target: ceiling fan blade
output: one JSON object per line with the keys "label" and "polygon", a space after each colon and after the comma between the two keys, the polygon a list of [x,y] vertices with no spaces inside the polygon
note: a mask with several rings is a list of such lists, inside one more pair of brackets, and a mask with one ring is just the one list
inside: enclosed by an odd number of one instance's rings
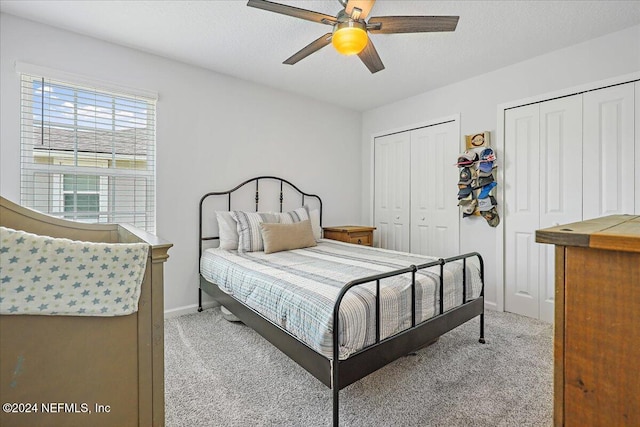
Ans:
{"label": "ceiling fan blade", "polygon": [[376,0],[349,0],[345,8],[345,12],[350,16],[352,16],[354,6],[355,7],[361,10],[359,17],[356,19],[366,19],[370,12]]}
{"label": "ceiling fan blade", "polygon": [[366,46],[358,55],[359,57],[372,74],[382,70],[385,68],[377,52],[370,37]]}
{"label": "ceiling fan blade", "polygon": [[369,21],[367,27],[371,33],[379,33],[383,34],[394,33],[442,32],[447,31],[455,31],[459,18],[458,16],[385,16],[383,17],[372,17]]}
{"label": "ceiling fan blade", "polygon": [[283,64],[293,65],[311,54],[328,45],[331,41],[332,33],[327,33],[312,42],[283,62]]}
{"label": "ceiling fan blade", "polygon": [[263,0],[249,0],[247,6],[295,17],[315,22],[331,25],[337,22],[336,17],[291,6],[286,5]]}

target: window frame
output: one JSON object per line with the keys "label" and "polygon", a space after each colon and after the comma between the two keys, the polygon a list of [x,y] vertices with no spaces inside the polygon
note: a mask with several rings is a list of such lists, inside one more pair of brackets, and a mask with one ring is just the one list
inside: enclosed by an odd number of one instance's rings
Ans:
{"label": "window frame", "polygon": [[[78,82],[47,76],[40,73],[29,72],[16,64],[20,76],[21,132],[21,176],[20,191],[22,204],[53,216],[85,222],[128,222],[151,233],[155,233],[156,221],[156,96],[144,91],[124,90],[120,87],[110,88],[102,84],[92,84],[85,78],[77,78]],[[72,191],[76,205],[72,213],[65,210],[65,199],[64,176],[98,176],[98,191],[90,193],[99,195],[99,207],[96,220],[89,220],[87,214],[78,209],[76,194],[89,194],[76,188]],[[72,123],[55,122],[60,116],[45,114],[56,109],[45,105],[45,95],[52,87],[72,91],[74,95]],[[38,125],[42,141],[56,141],[51,132],[45,138],[45,131],[55,129],[59,132],[73,133],[72,150],[61,150],[59,146],[35,147]],[[79,136],[81,132],[101,141],[104,134],[111,138],[111,153],[102,152],[96,147],[94,151],[80,150],[82,143]],[[95,106],[94,116],[85,116],[84,126],[79,125],[82,107],[98,105],[98,98],[111,99],[111,118],[105,118]],[[81,104],[78,94],[90,94],[94,103]],[[36,82],[40,83],[40,98],[36,94],[38,86]],[[34,105],[34,99],[39,99],[40,105]],[[47,201],[42,195],[48,192]],[[128,190],[125,197],[123,188]]]}

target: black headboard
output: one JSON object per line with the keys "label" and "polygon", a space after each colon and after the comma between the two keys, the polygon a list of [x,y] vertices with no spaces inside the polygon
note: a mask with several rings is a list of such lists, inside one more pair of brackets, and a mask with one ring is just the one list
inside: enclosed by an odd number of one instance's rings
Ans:
{"label": "black headboard", "polygon": [[218,240],[220,236],[204,236],[203,227],[204,203],[210,198],[216,198],[227,197],[226,210],[232,210],[232,194],[247,185],[255,183],[255,211],[259,211],[260,201],[260,184],[279,186],[279,192],[277,192],[279,212],[283,212],[283,206],[285,202],[285,183],[291,189],[298,193],[300,197],[300,207],[305,205],[306,198],[312,198],[318,201],[320,216],[320,225],[322,225],[322,199],[317,195],[304,192],[287,180],[279,177],[271,176],[259,176],[247,180],[227,191],[211,192],[207,193],[200,199],[199,208],[199,258],[202,254],[203,242],[211,240]]}

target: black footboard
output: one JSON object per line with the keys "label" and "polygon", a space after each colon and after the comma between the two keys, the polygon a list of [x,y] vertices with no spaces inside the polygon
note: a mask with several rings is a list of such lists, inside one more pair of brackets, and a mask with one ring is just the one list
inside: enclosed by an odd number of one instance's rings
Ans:
{"label": "black footboard", "polygon": [[[343,287],[334,305],[332,377],[333,403],[333,425],[339,426],[339,390],[379,369],[391,362],[421,347],[447,332],[480,315],[480,342],[484,344],[484,263],[481,254],[474,252],[466,254],[376,275],[352,281]],[[363,349],[344,360],[339,360],[339,312],[342,301],[347,292],[354,286],[376,282],[376,340],[374,344]],[[380,339],[381,324],[380,319],[380,283],[382,279],[409,273],[412,275],[412,327],[383,340]],[[415,301],[416,271],[440,265],[439,294],[439,314],[416,325],[416,306]],[[463,304],[444,312],[444,264],[460,260],[463,264]],[[468,258],[477,257],[479,264],[482,286],[479,298],[467,301],[466,264]]]}

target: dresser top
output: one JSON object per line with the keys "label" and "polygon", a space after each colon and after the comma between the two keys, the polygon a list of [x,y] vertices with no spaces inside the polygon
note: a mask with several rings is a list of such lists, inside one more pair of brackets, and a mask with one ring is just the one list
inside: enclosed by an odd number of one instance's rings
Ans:
{"label": "dresser top", "polygon": [[574,246],[630,252],[640,252],[640,216],[634,215],[613,215],[544,229],[536,230],[536,242],[567,246]]}

